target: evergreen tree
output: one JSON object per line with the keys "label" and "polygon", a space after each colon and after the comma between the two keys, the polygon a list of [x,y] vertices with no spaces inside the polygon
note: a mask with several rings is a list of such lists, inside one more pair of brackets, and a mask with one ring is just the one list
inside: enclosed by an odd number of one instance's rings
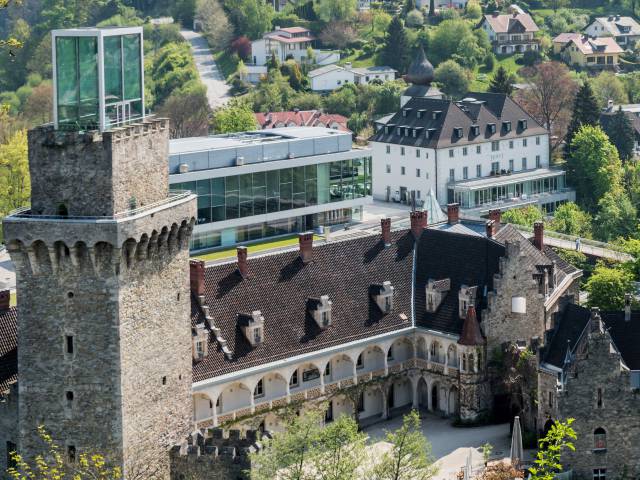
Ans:
{"label": "evergreen tree", "polygon": [[404,71],[407,63],[408,42],[405,30],[401,20],[396,15],[388,26],[385,42],[382,53],[381,59],[383,64],[391,67],[399,71]]}
{"label": "evergreen tree", "polygon": [[489,91],[493,93],[501,93],[509,95],[513,92],[513,85],[515,78],[513,74],[508,73],[506,69],[501,65],[498,69],[493,77],[490,82]]}
{"label": "evergreen tree", "polygon": [[635,140],[635,132],[631,122],[625,113],[619,108],[617,112],[603,125],[603,129],[617,149],[620,157],[622,161],[630,159],[633,155]]}
{"label": "evergreen tree", "polygon": [[600,111],[597,100],[590,83],[586,80],[583,85],[579,88],[574,101],[573,114],[565,139],[566,149],[566,153],[570,154],[571,144],[576,133],[584,125],[589,125],[594,126],[599,124]]}

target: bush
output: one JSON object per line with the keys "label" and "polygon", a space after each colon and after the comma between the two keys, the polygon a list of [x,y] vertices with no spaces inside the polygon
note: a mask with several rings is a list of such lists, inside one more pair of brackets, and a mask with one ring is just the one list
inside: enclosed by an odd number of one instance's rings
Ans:
{"label": "bush", "polygon": [[495,68],[496,58],[494,54],[490,52],[485,57],[483,61],[485,67],[488,72],[492,72]]}
{"label": "bush", "polygon": [[243,61],[247,61],[251,56],[251,41],[245,36],[241,36],[234,40],[231,44],[231,50],[237,54]]}
{"label": "bush", "polygon": [[418,9],[414,9],[407,14],[406,25],[410,27],[419,27],[423,25],[424,21],[424,17],[422,13]]}
{"label": "bush", "polygon": [[527,50],[523,55],[521,61],[523,65],[530,67],[534,65],[542,60],[542,56],[539,51]]}

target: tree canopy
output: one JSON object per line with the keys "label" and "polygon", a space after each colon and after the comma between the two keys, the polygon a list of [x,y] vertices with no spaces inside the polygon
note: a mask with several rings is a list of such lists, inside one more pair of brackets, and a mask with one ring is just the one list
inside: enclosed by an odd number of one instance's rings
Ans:
{"label": "tree canopy", "polygon": [[434,79],[439,85],[442,91],[455,97],[459,97],[468,92],[471,80],[471,73],[453,60],[447,60],[439,65],[435,71]]}
{"label": "tree canopy", "polygon": [[516,81],[515,75],[508,72],[504,66],[500,65],[495,74],[491,79],[489,87],[489,91],[493,93],[501,93],[509,95],[513,92],[513,85]]}
{"label": "tree canopy", "polygon": [[633,285],[633,276],[628,272],[619,268],[611,268],[601,264],[597,265],[590,277],[587,281],[585,287],[589,293],[588,306],[598,307],[603,310],[614,311],[624,309],[624,298],[626,294],[632,291]]}
{"label": "tree canopy", "polygon": [[254,113],[246,101],[236,99],[232,99],[228,104],[215,110],[213,116],[213,124],[216,133],[229,133],[247,131],[253,130],[257,128],[257,123]]}
{"label": "tree canopy", "polygon": [[605,123],[603,120],[603,128],[610,140],[616,148],[620,157],[624,161],[629,160],[634,155],[635,139],[635,131],[628,115],[619,107],[613,116]]}
{"label": "tree canopy", "polygon": [[406,68],[408,61],[408,44],[407,35],[401,20],[396,16],[391,21],[387,29],[384,45],[381,54],[381,59],[382,63],[402,72]]}
{"label": "tree canopy", "polygon": [[349,20],[354,17],[357,10],[357,0],[315,0],[314,6],[314,10],[317,16],[323,21],[328,23],[329,22]]}

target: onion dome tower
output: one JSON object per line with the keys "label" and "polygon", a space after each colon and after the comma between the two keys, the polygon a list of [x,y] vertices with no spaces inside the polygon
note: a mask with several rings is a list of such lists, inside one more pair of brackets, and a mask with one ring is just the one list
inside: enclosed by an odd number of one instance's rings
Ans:
{"label": "onion dome tower", "polygon": [[419,97],[442,98],[442,94],[437,88],[430,86],[434,79],[434,67],[427,58],[424,49],[420,45],[417,55],[410,65],[407,73],[404,78],[406,82],[412,84],[403,93],[401,99],[401,107],[412,98]]}

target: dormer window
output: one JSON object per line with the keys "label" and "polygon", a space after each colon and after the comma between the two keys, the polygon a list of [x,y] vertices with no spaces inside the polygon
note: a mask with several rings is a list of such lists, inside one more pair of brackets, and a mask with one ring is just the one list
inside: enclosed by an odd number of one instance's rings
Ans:
{"label": "dormer window", "polygon": [[437,130],[438,129],[430,128],[426,130],[426,138],[429,139],[433,138],[434,137]]}
{"label": "dormer window", "polygon": [[426,286],[426,310],[432,313],[436,312],[445,297],[450,289],[450,278],[438,280],[429,279]]}
{"label": "dormer window", "polygon": [[245,337],[253,347],[254,347],[264,342],[264,318],[261,311],[257,310],[249,314],[238,314],[238,323]]}
{"label": "dormer window", "polygon": [[442,112],[443,111],[433,111],[432,115],[432,119],[435,120],[437,120]]}
{"label": "dormer window", "polygon": [[496,124],[494,123],[489,123],[487,126],[488,130],[490,134],[495,134],[496,132]]}
{"label": "dormer window", "polygon": [[393,309],[393,304],[394,292],[395,288],[392,286],[390,281],[386,281],[381,285],[373,285],[373,297],[381,311],[386,314],[391,312]]}
{"label": "dormer window", "polygon": [[504,121],[503,124],[503,128],[506,133],[511,132],[512,126],[510,121]]}
{"label": "dormer window", "polygon": [[408,117],[410,114],[412,110],[412,108],[406,108],[404,109],[403,110],[403,114],[402,112],[403,117]]}
{"label": "dormer window", "polygon": [[474,286],[470,287],[465,285],[462,285],[459,292],[459,317],[463,319],[466,318],[467,311],[470,306],[475,306],[476,302],[476,296],[478,287]]}
{"label": "dormer window", "polygon": [[319,298],[310,298],[307,303],[310,314],[312,315],[319,328],[325,329],[331,326],[332,320],[331,312],[332,310],[332,303],[327,295],[324,295]]}
{"label": "dormer window", "polygon": [[526,130],[528,126],[527,121],[526,119],[520,119],[519,122],[519,128],[522,130]]}
{"label": "dormer window", "polygon": [[208,353],[208,332],[204,324],[199,324],[194,328],[192,330],[192,353],[194,361],[199,361],[203,359]]}
{"label": "dormer window", "polygon": [[463,137],[463,128],[461,127],[456,127],[454,130],[456,138],[460,139],[461,138]]}
{"label": "dormer window", "polygon": [[478,136],[480,133],[480,129],[479,125],[472,125],[471,127],[471,131],[473,136]]}
{"label": "dormer window", "polygon": [[425,111],[424,109],[421,109],[417,111],[417,118],[419,119],[423,118]]}

